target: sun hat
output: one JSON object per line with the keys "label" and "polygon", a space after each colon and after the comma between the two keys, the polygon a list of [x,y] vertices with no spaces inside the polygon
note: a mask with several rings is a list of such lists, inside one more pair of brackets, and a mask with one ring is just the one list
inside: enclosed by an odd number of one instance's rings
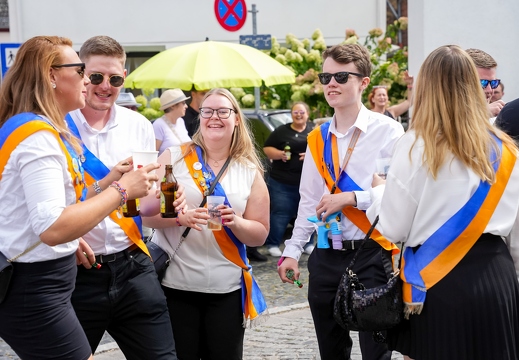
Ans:
{"label": "sun hat", "polygon": [[117,105],[126,107],[127,106],[133,106],[140,107],[143,105],[137,102],[136,101],[134,95],[131,93],[125,93],[121,92],[118,97],[116,101]]}
{"label": "sun hat", "polygon": [[186,100],[191,98],[190,97],[186,97],[182,90],[178,89],[169,89],[171,90],[166,90],[160,97],[160,110],[164,110],[176,104]]}

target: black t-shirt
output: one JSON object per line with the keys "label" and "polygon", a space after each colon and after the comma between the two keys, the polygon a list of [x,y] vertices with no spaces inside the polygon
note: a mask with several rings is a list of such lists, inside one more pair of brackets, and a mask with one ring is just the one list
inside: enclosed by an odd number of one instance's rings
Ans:
{"label": "black t-shirt", "polygon": [[515,99],[504,106],[498,115],[495,121],[495,125],[512,137],[517,141],[519,138],[519,99]]}
{"label": "black t-shirt", "polygon": [[191,138],[198,129],[199,125],[199,117],[198,119],[199,114],[197,111],[190,106],[188,106],[186,110],[185,116],[183,118],[188,134]]}
{"label": "black t-shirt", "polygon": [[302,171],[303,161],[299,160],[299,153],[303,153],[306,151],[308,134],[313,128],[315,124],[308,122],[304,131],[298,132],[291,128],[290,124],[286,124],[279,127],[274,130],[267,139],[264,144],[264,147],[272,147],[283,150],[288,141],[291,149],[291,159],[285,163],[281,160],[273,160],[270,172],[270,176],[277,181],[291,185],[299,185]]}

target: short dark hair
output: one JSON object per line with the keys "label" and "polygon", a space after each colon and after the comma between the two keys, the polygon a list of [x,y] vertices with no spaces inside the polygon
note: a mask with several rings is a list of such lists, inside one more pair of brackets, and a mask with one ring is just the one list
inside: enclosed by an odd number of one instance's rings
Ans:
{"label": "short dark hair", "polygon": [[121,44],[114,39],[108,36],[99,36],[95,36],[90,38],[84,42],[80,49],[79,54],[80,59],[85,63],[89,57],[97,55],[101,55],[120,59],[124,67],[126,59],[126,54]]}
{"label": "short dark hair", "polygon": [[323,62],[329,57],[335,61],[339,63],[344,64],[353,63],[361,74],[367,77],[371,75],[372,66],[371,61],[371,55],[367,49],[367,48],[358,44],[339,44],[326,49],[323,53]]}

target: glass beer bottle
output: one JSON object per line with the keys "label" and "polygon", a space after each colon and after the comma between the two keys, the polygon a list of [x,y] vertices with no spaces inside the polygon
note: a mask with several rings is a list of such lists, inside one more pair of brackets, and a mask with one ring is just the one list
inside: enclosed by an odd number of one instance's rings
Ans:
{"label": "glass beer bottle", "polygon": [[286,141],[286,144],[284,148],[284,151],[287,158],[287,160],[288,162],[291,158],[291,148],[288,141],[287,143]]}
{"label": "glass beer bottle", "polygon": [[174,218],[178,216],[173,204],[176,198],[176,192],[178,188],[177,182],[173,174],[173,165],[165,165],[165,174],[163,179],[161,183],[160,204],[160,209],[161,217],[166,218]]}
{"label": "glass beer bottle", "polygon": [[140,208],[139,199],[136,199],[132,200],[127,200],[126,204],[122,206],[122,210],[124,218],[125,217],[134,217],[139,215],[140,213]]}

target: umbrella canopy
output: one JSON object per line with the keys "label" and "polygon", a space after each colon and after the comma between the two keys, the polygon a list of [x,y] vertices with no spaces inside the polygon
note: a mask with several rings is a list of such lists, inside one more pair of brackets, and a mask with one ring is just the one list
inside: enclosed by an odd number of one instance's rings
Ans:
{"label": "umbrella canopy", "polygon": [[178,88],[188,91],[194,86],[196,90],[204,90],[219,87],[227,88],[234,87],[260,87],[263,80],[266,86],[295,82],[295,74],[290,70],[266,54],[250,46],[223,42],[207,41],[172,48],[164,51],[152,57],[127,76],[124,87],[131,88]]}

